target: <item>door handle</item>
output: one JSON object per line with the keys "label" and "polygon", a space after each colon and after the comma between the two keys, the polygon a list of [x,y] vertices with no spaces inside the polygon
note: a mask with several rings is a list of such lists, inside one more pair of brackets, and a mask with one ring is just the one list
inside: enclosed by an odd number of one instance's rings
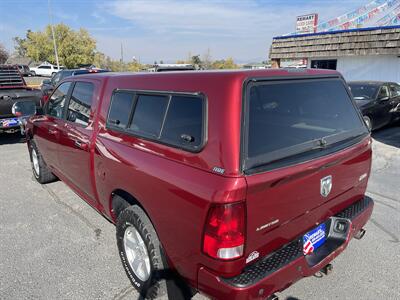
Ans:
{"label": "door handle", "polygon": [[83,150],[87,150],[88,148],[88,143],[83,142],[79,140],[75,140],[74,143],[74,145],[78,148],[82,149]]}

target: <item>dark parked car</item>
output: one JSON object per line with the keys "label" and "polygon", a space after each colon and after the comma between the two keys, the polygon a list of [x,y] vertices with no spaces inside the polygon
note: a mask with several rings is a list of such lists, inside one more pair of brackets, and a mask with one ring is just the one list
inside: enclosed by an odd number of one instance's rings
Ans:
{"label": "dark parked car", "polygon": [[352,82],[348,82],[352,94],[357,105],[360,109],[363,115],[365,121],[370,130],[374,130],[396,121],[400,120],[400,85],[396,83],[392,82],[366,81],[354,81]]}
{"label": "dark parked car", "polygon": [[41,88],[41,90],[45,100],[47,100],[48,97],[54,89],[57,84],[66,77],[87,74],[95,74],[99,73],[108,72],[110,71],[105,69],[89,68],[87,68],[83,69],[65,69],[58,72],[54,74],[51,78],[52,79],[44,79]]}
{"label": "dark parked car", "polygon": [[0,65],[0,133],[13,133],[21,130],[23,134],[25,122],[29,116],[35,114],[37,110],[41,107],[41,91],[33,89],[27,86],[24,79],[19,71],[18,65]]}
{"label": "dark parked car", "polygon": [[[371,136],[353,100],[345,82],[338,72],[324,70],[280,70],[179,72],[124,74],[120,73],[74,76],[61,81],[45,106],[45,115],[31,117],[27,126],[27,141],[34,177],[42,184],[60,178],[95,209],[116,225],[116,241],[123,268],[142,299],[166,298],[177,300],[198,290],[214,299],[264,299],[306,276],[311,276],[321,270],[326,273],[331,269],[330,262],[346,249],[353,237],[359,239],[365,234],[364,226],[373,211],[373,200],[365,195],[371,167]],[[331,299],[333,291],[327,291],[327,297]]]}
{"label": "dark parked car", "polygon": [[26,77],[28,76],[32,76],[32,71],[31,73],[30,69],[28,65],[17,65],[19,70],[22,75],[22,76]]}

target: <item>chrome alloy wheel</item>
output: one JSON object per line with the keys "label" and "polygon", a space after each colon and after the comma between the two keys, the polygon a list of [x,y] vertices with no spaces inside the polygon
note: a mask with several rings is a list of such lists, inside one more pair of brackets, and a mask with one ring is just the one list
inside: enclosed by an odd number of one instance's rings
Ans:
{"label": "chrome alloy wheel", "polygon": [[32,161],[34,170],[37,176],[39,176],[40,172],[39,162],[37,153],[35,149],[32,149]]}
{"label": "chrome alloy wheel", "polygon": [[137,277],[144,282],[150,277],[150,272],[151,268],[150,264],[150,260],[146,246],[142,238],[136,228],[132,226],[128,226],[125,231],[123,240],[124,244],[124,247],[128,262],[131,268]]}

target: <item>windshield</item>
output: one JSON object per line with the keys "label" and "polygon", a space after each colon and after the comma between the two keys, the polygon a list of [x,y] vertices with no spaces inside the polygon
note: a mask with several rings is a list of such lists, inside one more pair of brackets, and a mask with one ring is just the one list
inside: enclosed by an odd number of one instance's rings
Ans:
{"label": "windshield", "polygon": [[313,150],[326,149],[330,146],[355,137],[368,132],[354,106],[342,81],[336,78],[331,79],[316,79],[251,83],[247,93],[247,135],[245,165],[245,169],[252,168]]}
{"label": "windshield", "polygon": [[380,86],[368,84],[354,84],[350,83],[349,86],[352,94],[355,100],[370,100],[375,99],[377,93]]}

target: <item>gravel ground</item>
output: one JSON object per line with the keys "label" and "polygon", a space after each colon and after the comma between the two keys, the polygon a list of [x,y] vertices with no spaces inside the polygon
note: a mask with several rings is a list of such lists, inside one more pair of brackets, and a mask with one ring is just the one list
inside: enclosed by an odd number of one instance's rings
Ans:
{"label": "gravel ground", "polygon": [[[18,136],[3,136],[0,141],[0,299],[137,299],[138,295],[133,290],[122,268],[116,249],[114,227],[77,196],[61,182],[41,186],[32,177],[26,145],[20,142]],[[373,171],[369,184],[368,193],[376,201],[375,209],[371,220],[366,227],[367,231],[366,236],[361,241],[353,240],[345,252],[333,262],[334,270],[331,275],[320,278],[312,277],[303,279],[280,294],[281,299],[400,299],[400,274],[396,268],[400,262],[399,236],[400,230],[399,212],[400,208],[400,127],[392,127],[375,132]],[[206,298],[196,294],[195,299],[199,300]]]}

